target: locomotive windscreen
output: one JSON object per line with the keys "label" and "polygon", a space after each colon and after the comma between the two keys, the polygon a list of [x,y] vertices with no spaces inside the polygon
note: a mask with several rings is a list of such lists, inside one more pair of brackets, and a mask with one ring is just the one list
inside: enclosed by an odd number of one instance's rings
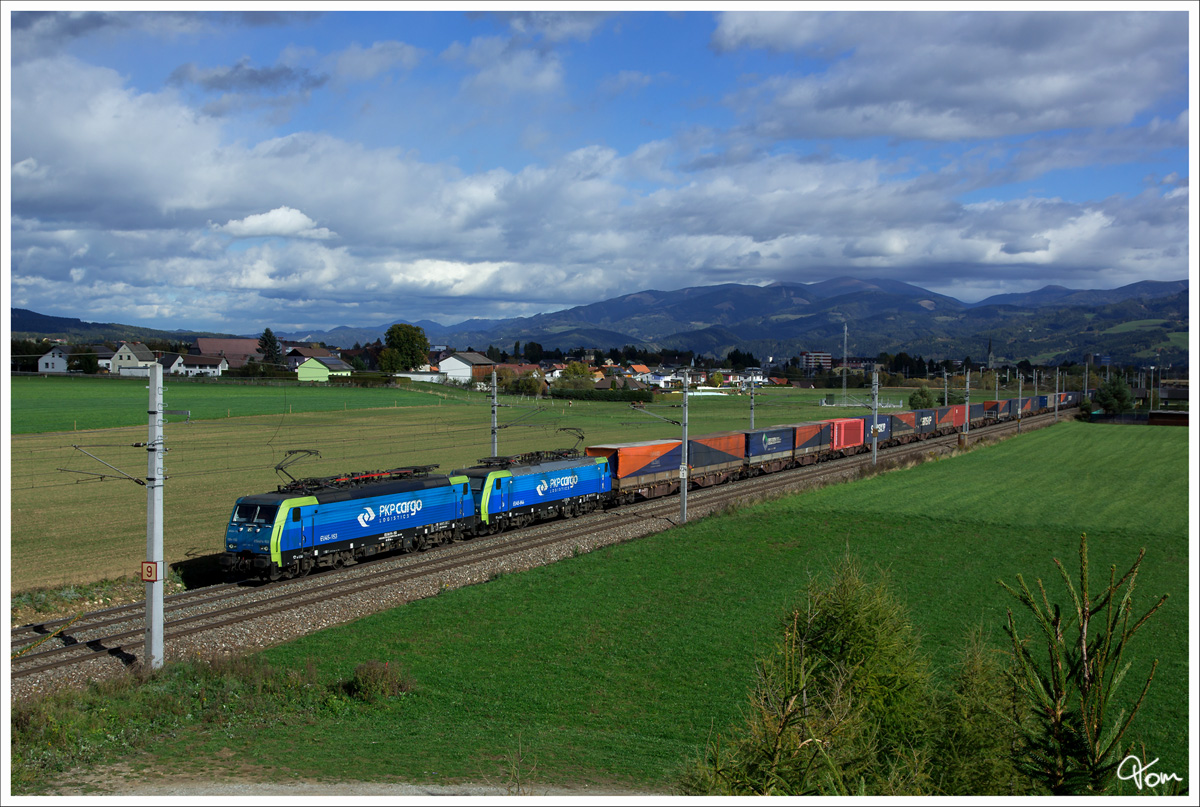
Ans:
{"label": "locomotive windscreen", "polygon": [[273,525],[278,509],[277,505],[242,503],[235,508],[233,519],[234,524]]}

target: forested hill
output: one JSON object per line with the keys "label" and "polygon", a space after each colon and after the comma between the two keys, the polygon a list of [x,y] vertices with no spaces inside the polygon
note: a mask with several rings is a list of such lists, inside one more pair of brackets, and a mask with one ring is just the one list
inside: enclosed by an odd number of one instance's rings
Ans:
{"label": "forested hill", "polygon": [[[1076,290],[1052,287],[1022,295],[1003,295],[972,304],[897,281],[841,278],[812,284],[724,285],[666,291],[648,290],[566,310],[522,318],[465,321],[448,327],[429,321],[418,321],[432,343],[481,350],[492,344],[505,350],[517,343],[534,342],[547,349],[609,348],[633,345],[654,350],[688,351],[722,357],[735,348],[761,357],[791,357],[803,351],[824,351],[841,356],[844,326],[849,326],[848,351],[857,357],[904,351],[929,358],[986,358],[989,342],[998,361],[1009,364],[1024,360],[1040,363],[1082,362],[1087,353],[1110,357],[1120,364],[1188,364],[1189,302],[1187,281],[1143,282],[1111,290]],[[58,337],[74,342],[162,339],[181,341],[220,334],[159,330],[44,315],[13,308],[13,337]],[[328,331],[284,332],[270,323],[278,338],[346,347],[381,339],[392,322],[338,327]]]}

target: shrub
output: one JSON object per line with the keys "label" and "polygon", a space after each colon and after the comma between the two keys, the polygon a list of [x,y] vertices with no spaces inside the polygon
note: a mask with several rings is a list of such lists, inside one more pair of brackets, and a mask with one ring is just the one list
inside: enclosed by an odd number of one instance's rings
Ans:
{"label": "shrub", "polygon": [[937,404],[933,394],[928,387],[920,386],[909,398],[908,405],[910,410],[925,409],[932,408]]}
{"label": "shrub", "polygon": [[413,690],[413,682],[398,666],[390,663],[371,660],[358,665],[352,677],[344,686],[345,693],[353,698],[369,703],[373,703],[383,699],[395,697]]}
{"label": "shrub", "polygon": [[1017,723],[1025,719],[1028,710],[1009,668],[996,653],[985,644],[982,629],[976,629],[967,636],[948,693],[943,696],[943,721],[936,746],[936,757],[942,776],[939,788],[948,795],[1013,795],[1032,793],[1032,782],[1019,774],[1014,763],[1013,753],[1018,743]]}
{"label": "shrub", "polygon": [[703,758],[684,771],[678,786],[687,794],[734,795],[827,795],[872,793],[913,794],[930,792],[929,721],[932,692],[927,664],[903,606],[891,594],[885,582],[870,584],[863,578],[857,563],[848,557],[840,563],[829,586],[810,585],[802,604],[790,612],[783,625],[783,638],[773,653],[757,661],[757,682],[743,729],[723,743],[720,737],[708,744]]}
{"label": "shrub", "polygon": [[1047,655],[1036,659],[1018,630],[1010,609],[1007,628],[1016,661],[1017,681],[1028,702],[1031,717],[1021,725],[1023,735],[1018,764],[1022,771],[1054,794],[1100,794],[1110,791],[1121,760],[1132,750],[1132,743],[1124,744],[1124,737],[1143,703],[1158,663],[1155,659],[1140,694],[1127,714],[1123,711],[1113,719],[1109,709],[1131,663],[1124,658],[1131,638],[1167,600],[1166,594],[1134,622],[1132,596],[1144,548],[1128,571],[1118,581],[1115,566],[1110,568],[1110,582],[1093,598],[1088,574],[1087,533],[1081,534],[1079,586],[1076,590],[1060,560],[1054,559],[1070,601],[1064,606],[1051,603],[1039,579],[1037,599],[1018,574],[1019,591],[999,581],[1033,616]]}
{"label": "shrub", "polygon": [[653,403],[653,394],[647,390],[606,390],[584,389],[572,389],[556,386],[550,389],[550,397],[558,399],[571,399],[600,401],[639,402]]}

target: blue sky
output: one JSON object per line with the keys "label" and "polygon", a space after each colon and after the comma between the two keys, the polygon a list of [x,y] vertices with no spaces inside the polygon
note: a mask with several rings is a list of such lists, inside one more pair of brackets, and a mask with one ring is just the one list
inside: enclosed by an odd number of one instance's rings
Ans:
{"label": "blue sky", "polygon": [[1184,4],[1160,4],[1149,11],[1063,6],[940,7],[934,11],[807,10],[650,12],[600,6],[598,11],[415,11],[397,5],[356,12],[224,12],[200,4],[161,11],[58,11],[50,4],[7,5],[4,50],[12,56],[4,108],[12,238],[6,256],[12,306],[47,314],[154,327],[257,333],[429,319],[445,323],[534,314],[636,292],[729,282],[814,282],[841,276],[902,280],[968,301],[1055,284],[1088,289],[1187,277],[1196,262],[1189,249],[1190,31],[1197,23]]}

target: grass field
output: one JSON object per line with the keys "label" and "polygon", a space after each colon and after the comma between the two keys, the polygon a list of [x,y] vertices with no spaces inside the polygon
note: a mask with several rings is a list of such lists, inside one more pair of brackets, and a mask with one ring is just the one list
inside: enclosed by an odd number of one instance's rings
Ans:
{"label": "grass field", "polygon": [[1122,333],[1145,329],[1157,328],[1167,324],[1170,320],[1156,319],[1146,319],[1148,320],[1127,321],[1101,332],[1105,334],[1111,334]]}
{"label": "grass field", "polygon": [[[221,552],[226,521],[238,496],[273,490],[283,480],[272,470],[289,449],[317,449],[322,458],[289,467],[295,476],[322,476],[354,471],[437,463],[443,473],[472,464],[491,453],[491,407],[487,395],[436,385],[414,384],[414,390],[222,385],[177,381],[167,383],[166,408],[192,411],[191,423],[178,416],[168,418],[164,531],[166,560],[176,564]],[[12,584],[14,591],[68,586],[133,575],[144,557],[146,491],[109,466],[135,477],[145,476],[146,452],[134,445],[147,439],[145,380],[18,377],[12,388],[11,490]],[[572,446],[577,438],[561,428],[582,429],[587,444],[679,436],[679,427],[620,404],[536,401],[502,396],[497,443],[501,454]],[[756,427],[860,413],[865,410],[819,406],[827,390],[787,391],[755,395]],[[703,396],[690,398],[689,428],[692,435],[750,426],[749,396]],[[81,421],[85,414],[102,428],[44,432],[58,423]],[[672,420],[682,415],[668,403],[648,409]],[[897,389],[886,394],[899,401],[909,392]],[[245,413],[239,417],[225,417],[225,411]]]}
{"label": "grass field", "polygon": [[[214,779],[257,771],[273,780],[504,781],[518,743],[537,765],[527,784],[613,784],[663,791],[678,770],[709,738],[737,723],[753,678],[753,658],[773,644],[780,615],[799,598],[809,578],[824,575],[847,550],[887,579],[909,608],[924,647],[943,674],[967,630],[981,625],[995,647],[1002,648],[1004,614],[1014,604],[996,582],[1043,579],[1053,600],[1064,602],[1053,557],[1075,572],[1079,532],[1088,532],[1094,582],[1110,564],[1126,570],[1142,546],[1148,549],[1135,595],[1142,609],[1166,592],[1172,598],[1135,639],[1128,691],[1139,687],[1154,657],[1161,661],[1136,733],[1160,769],[1188,778],[1189,588],[1187,429],[1065,423],[951,459],[752,506],[627,544],[414,603],[270,649],[260,655],[273,666],[326,681],[345,680],[358,664],[377,659],[404,670],[416,684],[414,693],[368,705],[330,695],[316,712],[298,708],[254,721],[204,709],[195,685],[179,691],[189,714],[140,744],[135,756],[115,742],[92,758],[129,761],[137,769],[189,773]],[[137,710],[105,702],[87,709]]]}
{"label": "grass field", "polygon": [[[258,381],[254,384],[166,378],[164,382],[164,402],[169,410],[189,410],[192,421],[251,416],[430,405],[437,402],[461,402],[471,399],[466,390],[440,385],[414,382],[411,389],[349,388],[334,386],[300,386],[294,381],[270,383]],[[14,434],[75,431],[146,425],[147,379],[71,376],[12,376],[12,430]]]}

